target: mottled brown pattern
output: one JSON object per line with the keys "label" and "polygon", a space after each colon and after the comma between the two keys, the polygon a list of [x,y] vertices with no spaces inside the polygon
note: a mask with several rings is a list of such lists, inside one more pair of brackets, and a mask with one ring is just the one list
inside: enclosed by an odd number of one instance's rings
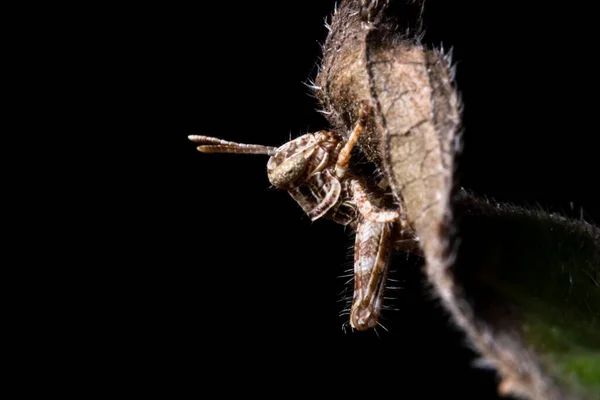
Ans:
{"label": "mottled brown pattern", "polygon": [[[351,310],[351,326],[359,330],[367,329],[376,326],[381,311],[389,255],[394,228],[400,220],[399,210],[384,210],[378,206],[384,202],[374,194],[370,198],[366,183],[349,169],[351,152],[356,142],[364,131],[369,115],[369,108],[363,106],[360,110],[358,120],[349,138],[345,141],[336,132],[324,131],[304,135],[276,149],[264,146],[239,144],[205,136],[191,136],[190,139],[202,144],[198,149],[205,152],[208,147],[210,152],[245,153],[272,155],[267,164],[268,178],[275,187],[286,190],[312,220],[325,218],[350,227],[357,232],[355,258],[355,293]],[[404,246],[405,237],[398,233]]]}
{"label": "mottled brown pattern", "polygon": [[370,329],[377,326],[383,303],[383,297],[388,269],[388,263],[390,252],[390,243],[392,228],[392,224],[363,220],[357,231],[355,245],[355,280],[353,300],[350,317],[351,326],[358,330]]}

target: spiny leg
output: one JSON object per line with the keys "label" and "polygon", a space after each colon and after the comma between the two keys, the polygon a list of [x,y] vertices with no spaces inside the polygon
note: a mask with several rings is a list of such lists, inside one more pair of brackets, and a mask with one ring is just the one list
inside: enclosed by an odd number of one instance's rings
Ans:
{"label": "spiny leg", "polygon": [[340,152],[336,164],[335,175],[339,178],[343,178],[346,174],[347,168],[350,161],[351,153],[361,134],[365,131],[367,120],[370,110],[370,106],[363,102],[360,106],[358,120],[355,125],[353,131],[352,131],[348,140]]}
{"label": "spiny leg", "polygon": [[388,264],[391,248],[392,223],[379,223],[361,219],[358,226],[355,243],[355,255],[354,268],[355,274],[354,293],[350,316],[350,325],[357,330],[365,330],[377,326],[383,303],[383,298],[388,268]]}

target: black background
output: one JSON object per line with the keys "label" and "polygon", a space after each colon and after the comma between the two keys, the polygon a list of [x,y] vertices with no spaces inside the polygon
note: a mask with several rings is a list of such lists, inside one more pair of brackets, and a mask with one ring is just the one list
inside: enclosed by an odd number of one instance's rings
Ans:
{"label": "black background", "polygon": [[[442,395],[473,395],[479,398],[495,398],[495,374],[471,366],[475,357],[429,293],[415,259],[395,255],[392,275],[404,289],[390,292],[390,305],[398,310],[384,313],[386,329],[361,333],[341,330],[347,317],[341,315],[346,270],[352,267],[352,234],[330,221],[311,222],[287,194],[269,188],[265,156],[199,154],[187,139],[188,134],[203,134],[240,142],[278,146],[299,135],[328,127],[304,83],[316,76],[316,65],[326,33],[323,21],[333,10],[333,1],[288,1],[284,2],[208,2],[202,5],[164,5],[128,10],[125,20],[130,27],[119,46],[124,65],[119,77],[125,91],[118,100],[131,107],[121,111],[135,120],[124,135],[140,137],[139,152],[129,184],[140,195],[130,207],[131,218],[124,233],[134,254],[119,278],[126,298],[119,312],[117,342],[131,351],[131,359],[166,379],[175,379],[173,387],[203,391],[207,388],[261,394],[332,391],[340,396],[364,391],[376,396],[381,391],[403,398],[427,398]],[[459,175],[461,185],[499,200],[544,207],[549,210],[598,221],[600,214],[596,189],[596,83],[590,24],[584,20],[585,9],[547,4],[535,9],[509,3],[430,0],[425,13],[426,45],[454,49],[458,87],[464,102],[464,148]]]}

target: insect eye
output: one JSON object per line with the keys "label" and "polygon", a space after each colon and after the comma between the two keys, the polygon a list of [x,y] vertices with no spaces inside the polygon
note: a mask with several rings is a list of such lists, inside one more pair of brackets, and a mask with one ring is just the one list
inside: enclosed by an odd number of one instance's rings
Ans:
{"label": "insect eye", "polygon": [[275,186],[279,188],[283,188],[291,186],[297,179],[303,175],[308,165],[308,160],[304,153],[300,153],[288,158],[287,158],[278,165],[272,169],[269,169],[268,174],[269,181]]}

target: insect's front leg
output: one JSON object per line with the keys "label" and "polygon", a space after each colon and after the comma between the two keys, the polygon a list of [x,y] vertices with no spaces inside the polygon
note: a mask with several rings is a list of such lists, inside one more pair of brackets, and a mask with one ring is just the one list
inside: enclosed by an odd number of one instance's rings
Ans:
{"label": "insect's front leg", "polygon": [[352,150],[356,144],[359,138],[364,132],[366,128],[367,120],[371,107],[363,102],[360,106],[358,119],[346,143],[340,152],[336,163],[335,174],[340,179],[345,177],[350,160]]}
{"label": "insect's front leg", "polygon": [[337,203],[340,196],[341,190],[341,186],[340,182],[329,173],[329,171],[324,171],[322,174],[323,181],[323,185],[327,187],[327,190],[321,201],[312,209],[307,212],[312,221],[322,217],[324,215]]}
{"label": "insect's front leg", "polygon": [[355,243],[354,276],[355,274],[354,293],[350,316],[350,325],[357,330],[365,330],[376,326],[381,312],[388,268],[389,257],[391,252],[391,239],[393,228],[393,223],[375,222],[361,218],[358,224]]}

